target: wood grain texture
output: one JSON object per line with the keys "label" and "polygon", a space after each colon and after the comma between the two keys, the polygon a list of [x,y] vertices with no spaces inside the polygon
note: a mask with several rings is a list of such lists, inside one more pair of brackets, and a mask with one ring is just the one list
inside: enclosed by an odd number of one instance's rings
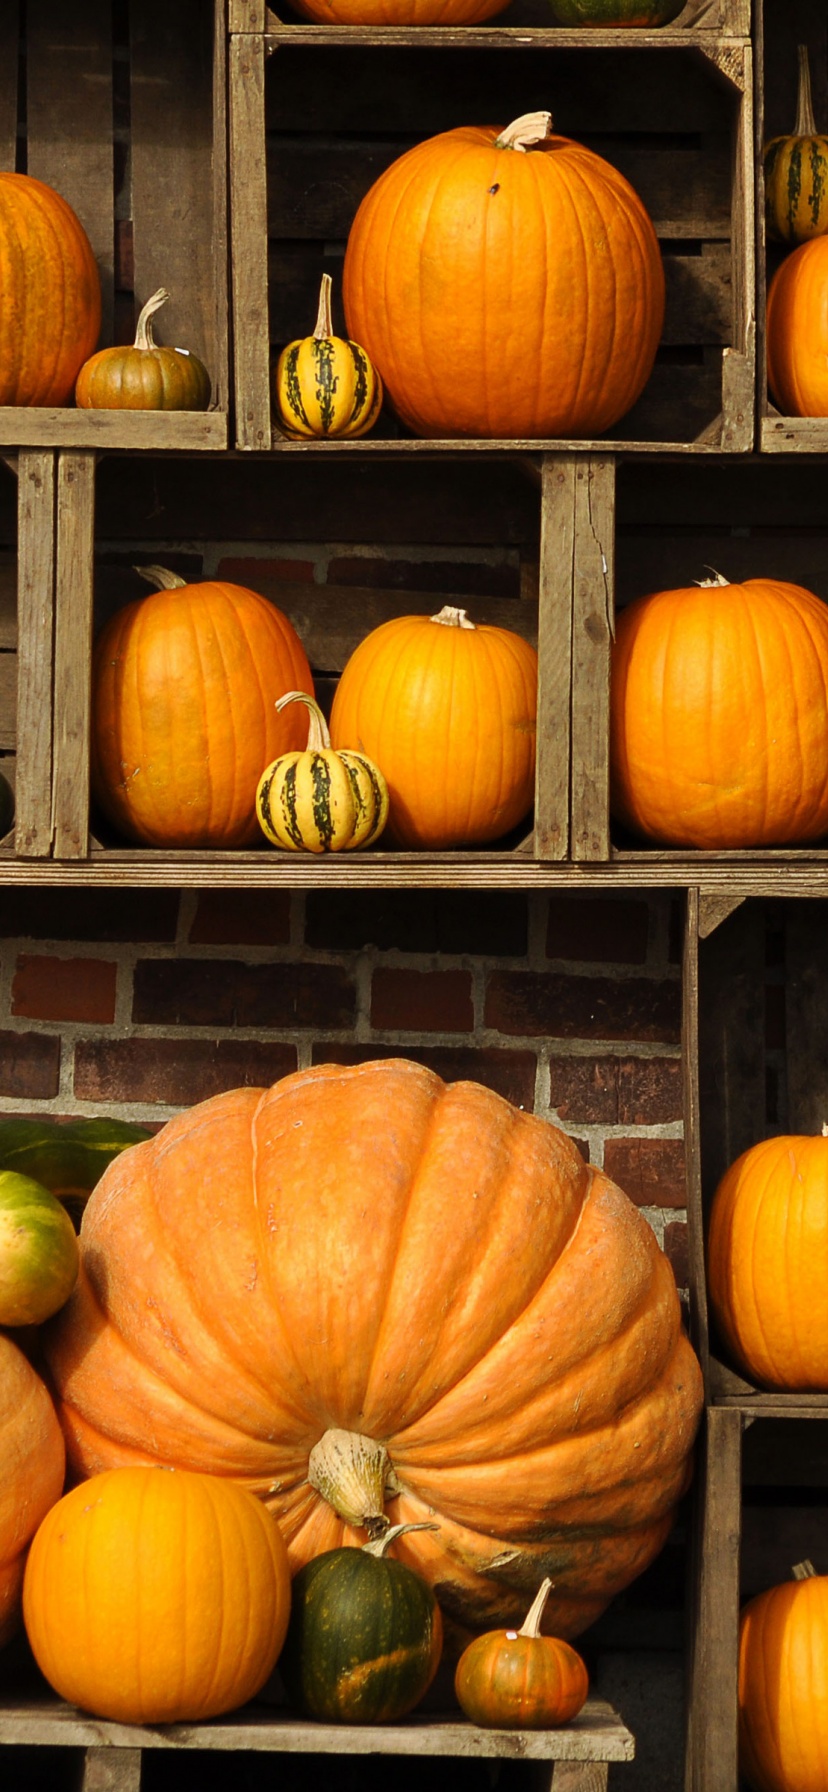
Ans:
{"label": "wood grain texture", "polygon": [[570,849],[573,860],[590,862],[609,858],[609,756],[610,654],[614,628],[615,508],[615,460],[607,459],[577,464],[575,479],[575,540],[572,595],[572,693],[571,710]]}
{"label": "wood grain texture", "polygon": [[545,455],[542,468],[538,632],[538,701],[535,812],[535,854],[540,860],[564,860],[570,855],[569,802],[571,752],[572,598],[576,549],[576,496],[578,463],[571,456]]}
{"label": "wood grain texture", "polygon": [[230,0],[229,9],[229,29],[231,33],[244,32],[263,32],[267,21],[267,13],[266,0]]}
{"label": "wood grain texture", "polygon": [[212,357],[213,407],[221,413],[229,412],[231,396],[230,350],[229,184],[227,0],[214,0],[213,56],[212,61],[212,272],[211,291],[213,310],[212,332],[213,338]]}
{"label": "wood grain texture", "polygon": [[141,1749],[87,1748],[79,1792],[140,1792],[142,1772],[142,1753]]}
{"label": "wood grain texture", "polygon": [[6,0],[0,11],[0,171],[14,172],[16,167],[18,94],[19,0]]}
{"label": "wood grain texture", "polygon": [[17,605],[18,641],[17,758],[15,850],[24,859],[45,858],[51,851],[52,746],[55,550],[55,457],[49,453],[22,451],[19,457],[18,490],[18,582]]}
{"label": "wood grain texture", "polygon": [[0,410],[0,444],[7,443],[27,448],[49,447],[171,451],[222,450],[228,446],[228,417],[219,413],[98,410],[81,411],[70,408],[19,408],[3,406]]}
{"label": "wood grain texture", "polygon": [[[713,892],[726,890],[732,874],[726,866],[659,862],[647,867],[615,858],[607,865],[584,866],[531,859],[522,846],[514,851],[438,855],[369,852],[351,856],[345,865],[341,855],[285,855],[268,852],[167,854],[147,849],[108,848],[92,841],[90,859],[79,863],[19,862],[0,852],[0,884],[87,886],[105,888],[240,888],[300,890],[371,889],[558,890],[570,893],[611,891],[672,890],[695,887]],[[778,897],[782,885],[787,896],[808,898],[828,892],[828,868],[811,866],[800,870],[771,864],[740,872],[740,883],[749,895]]]}
{"label": "wood grain texture", "polygon": [[87,452],[68,452],[58,455],[56,522],[55,706],[53,811],[54,815],[54,853],[57,860],[85,858],[88,850],[90,715],[90,681],[93,611],[94,503],[95,456]]}
{"label": "wood grain texture", "polygon": [[264,105],[265,47],[262,37],[231,37],[229,63],[229,108],[232,296],[237,443],[241,449],[263,449],[271,446],[267,265],[267,182],[265,158],[265,112]]}
{"label": "wood grain texture", "polygon": [[705,1434],[694,1492],[694,1518],[696,1530],[694,1587],[688,1694],[688,1755],[687,1792],[734,1792],[738,1782],[737,1753],[737,1667],[739,1596],[739,1554],[741,1527],[741,1460],[742,1416],[738,1411],[712,1408],[707,1411]]}

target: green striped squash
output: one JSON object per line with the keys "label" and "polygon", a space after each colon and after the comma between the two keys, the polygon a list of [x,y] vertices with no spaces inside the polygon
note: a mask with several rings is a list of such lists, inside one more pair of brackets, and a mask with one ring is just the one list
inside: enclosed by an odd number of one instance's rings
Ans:
{"label": "green striped squash", "polygon": [[569,27],[590,27],[611,29],[617,27],[654,29],[661,27],[675,20],[684,8],[687,0],[551,0],[552,11],[559,23]]}
{"label": "green striped squash", "polygon": [[79,1251],[71,1218],[62,1203],[41,1184],[29,1177],[8,1170],[0,1172],[0,1326],[20,1326],[39,1324],[57,1312],[71,1294],[78,1275]]}
{"label": "green striped squash", "polygon": [[6,777],[0,772],[0,839],[4,838],[13,825],[15,804],[12,787]]}
{"label": "green striped squash", "polygon": [[330,295],[331,276],[323,274],[317,320],[313,335],[290,343],[280,354],[273,376],[273,398],[281,428],[293,437],[360,437],[375,424],[383,401],[382,379],[363,349],[351,340],[332,335]]}
{"label": "green striped squash", "polygon": [[326,720],[314,700],[301,691],[289,692],[276,704],[277,711],[296,700],[307,705],[310,715],[307,749],[283,754],[263,771],[256,794],[256,811],[261,828],[270,842],[287,850],[327,853],[366,847],[378,838],[388,817],[389,797],[386,782],[378,767],[364,755],[350,750],[332,750]]}
{"label": "green striped squash", "polygon": [[134,1123],[100,1117],[82,1118],[64,1123],[46,1117],[34,1116],[30,1118],[0,1120],[0,1171],[14,1171],[33,1179],[55,1195],[78,1221],[89,1195],[112,1160],[125,1149],[152,1136],[147,1129]]}
{"label": "green striped squash", "polygon": [[828,228],[828,137],[816,133],[807,46],[799,46],[799,82],[797,118],[793,134],[770,139],[764,150],[767,234],[771,239],[797,245],[824,234]]}
{"label": "green striped squash", "polygon": [[324,1721],[357,1724],[392,1723],[418,1704],[435,1675],[442,1650],[442,1620],[432,1589],[419,1574],[384,1554],[390,1543],[410,1526],[396,1526],[363,1548],[342,1547],[321,1554],[302,1567],[292,1583],[291,1617],[279,1668],[291,1703],[304,1714]]}

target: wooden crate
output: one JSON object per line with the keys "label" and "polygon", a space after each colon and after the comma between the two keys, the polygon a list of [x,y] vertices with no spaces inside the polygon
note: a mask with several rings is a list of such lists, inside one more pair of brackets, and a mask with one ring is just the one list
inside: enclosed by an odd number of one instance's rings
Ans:
{"label": "wooden crate", "polygon": [[[268,32],[238,31],[230,40],[231,230],[237,442],[240,447],[308,457],[388,452],[389,438],[413,455],[436,445],[407,435],[384,413],[378,431],[364,442],[290,442],[271,426],[269,364],[272,351],[312,326],[321,271],[334,273],[334,328],[345,330],[336,288],[348,230],[362,196],[384,168],[410,144],[458,123],[515,116],[533,107],[551,108],[558,130],[585,141],[628,174],[654,219],[664,253],[668,292],[665,328],[654,371],[642,398],[602,443],[556,443],[558,449],[594,455],[631,447],[652,453],[669,445],[685,453],[747,452],[754,443],[754,310],[752,52],[749,40],[704,30],[652,33],[479,28],[460,31],[305,27],[271,20]],[[500,443],[501,448],[537,449],[550,443]],[[473,440],[463,445],[480,453],[493,445]]]}
{"label": "wooden crate", "polygon": [[98,262],[103,286],[102,346],[132,338],[137,310],[157,287],[165,285],[173,296],[158,321],[158,340],[183,345],[203,359],[212,377],[212,406],[208,413],[77,411],[73,408],[0,407],[0,443],[18,447],[225,448],[228,441],[228,280],[226,234],[226,0],[174,0],[130,0],[128,39],[123,22],[125,11],[111,0],[79,0],[70,8],[49,0],[5,0],[0,12],[0,169],[27,172],[57,189],[75,209],[89,234]]}
{"label": "wooden crate", "polygon": [[[751,29],[750,0],[688,0],[684,9],[669,28],[670,33],[692,30],[706,31],[723,36],[749,36]],[[496,31],[499,38],[506,32],[523,30],[528,26],[560,32],[543,0],[512,0],[509,10],[489,29]],[[269,32],[278,28],[283,21],[267,4],[267,0],[230,0],[230,32],[235,33]],[[284,18],[303,29],[299,17],[285,0]],[[464,42],[470,27],[442,27],[441,38],[457,31]],[[345,41],[355,27],[340,27],[334,41]],[[400,41],[400,27],[387,28],[394,41]],[[657,33],[659,41],[666,35],[663,29]],[[639,32],[641,39],[655,34]]]}

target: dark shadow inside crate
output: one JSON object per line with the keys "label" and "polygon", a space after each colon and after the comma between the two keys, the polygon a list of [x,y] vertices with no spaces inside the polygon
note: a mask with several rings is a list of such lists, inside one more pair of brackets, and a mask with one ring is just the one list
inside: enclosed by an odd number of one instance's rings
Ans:
{"label": "dark shadow inside crate", "polygon": [[[482,50],[280,45],[266,76],[270,341],[272,353],[313,330],[321,274],[329,271],[334,281],[333,330],[347,334],[339,292],[347,235],[360,201],[379,175],[411,145],[457,125],[508,121],[534,109],[552,110],[555,130],[583,142],[625,173],[652,216],[663,252],[668,304],[662,340],[648,385],[633,410],[609,432],[610,439],[693,443],[722,410],[722,350],[739,342],[733,316],[731,249],[731,141],[737,115],[737,99],[702,58],[680,51],[625,51],[622,61],[608,50],[511,50],[507,58]],[[406,433],[386,405],[376,434],[390,438]]]}
{"label": "dark shadow inside crate", "polygon": [[17,480],[12,468],[0,459],[0,849],[13,847],[13,810],[16,775],[17,731]]}

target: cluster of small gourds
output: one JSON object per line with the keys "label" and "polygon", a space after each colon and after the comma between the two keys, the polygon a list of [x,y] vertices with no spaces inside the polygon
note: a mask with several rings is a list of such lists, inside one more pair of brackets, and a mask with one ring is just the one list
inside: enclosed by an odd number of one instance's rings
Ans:
{"label": "cluster of small gourds", "polygon": [[767,309],[768,382],[772,399],[786,416],[828,416],[828,191],[828,136],[816,132],[807,48],[800,45],[798,112],[793,134],[772,139],[764,149],[767,236],[771,240],[795,247],[778,268],[769,287]]}

